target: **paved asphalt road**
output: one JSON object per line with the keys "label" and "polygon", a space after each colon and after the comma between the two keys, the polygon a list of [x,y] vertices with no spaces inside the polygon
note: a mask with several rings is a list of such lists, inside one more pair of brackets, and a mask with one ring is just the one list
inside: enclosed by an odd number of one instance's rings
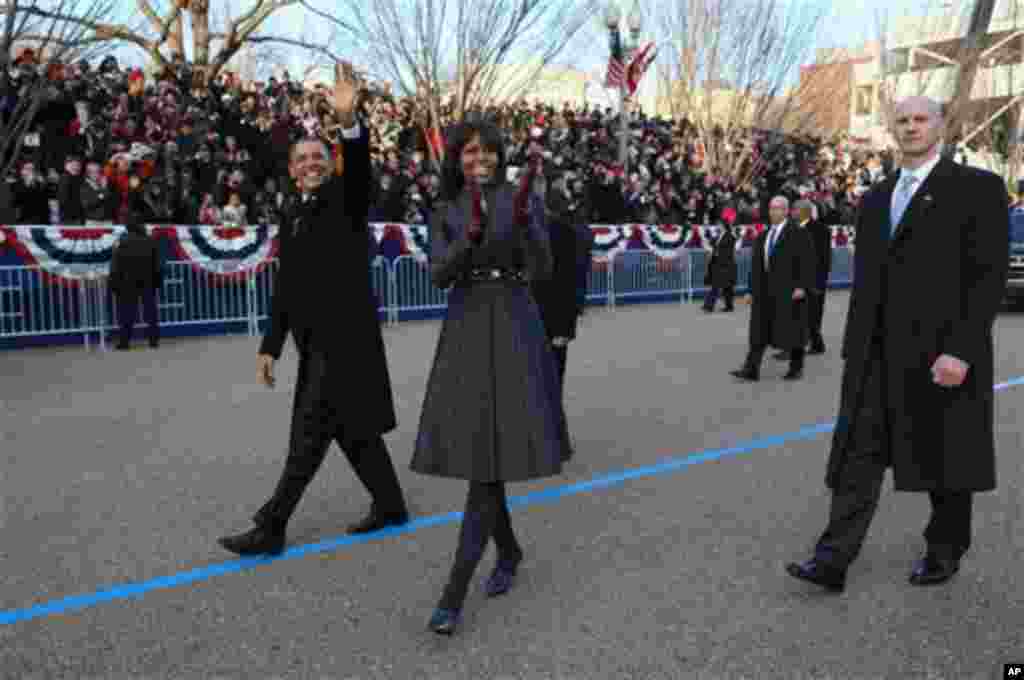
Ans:
{"label": "paved asphalt road", "polygon": [[[760,384],[737,384],[729,375],[745,352],[747,309],[704,316],[695,305],[654,305],[590,311],[569,354],[566,403],[578,455],[562,478],[509,487],[516,496],[614,475],[705,451],[739,446],[741,452],[529,502],[513,509],[513,522],[527,555],[514,591],[500,599],[485,601],[478,585],[493,566],[490,551],[474,581],[462,629],[454,639],[438,638],[424,629],[447,575],[459,525],[449,514],[463,507],[465,484],[418,476],[407,469],[439,322],[410,323],[385,330],[401,428],[386,437],[413,510],[422,520],[407,531],[302,554],[302,546],[342,537],[344,524],[364,514],[369,501],[340,454],[332,453],[296,513],[285,558],[238,563],[216,545],[217,536],[249,527],[248,518],[271,491],[282,464],[296,361],[290,346],[281,363],[276,391],[255,384],[255,340],[237,337],[171,341],[157,352],[90,353],[78,348],[25,350],[0,354],[0,452],[0,678],[620,679],[705,678],[997,678],[1004,662],[1024,662],[1024,554],[1022,428],[1023,385],[1001,390],[996,399],[1000,489],[976,499],[975,546],[953,583],[925,590],[907,585],[907,571],[922,549],[927,497],[892,493],[890,479],[863,555],[852,570],[845,595],[825,595],[784,575],[783,562],[805,557],[823,524],[829,501],[822,482],[829,432],[764,441],[835,419],[841,368],[837,352],[848,300],[844,292],[829,298],[826,357],[810,357],[805,380],[793,385],[779,380],[786,365],[768,360]],[[997,321],[998,381],[1023,375],[1024,313],[1005,312]],[[204,569],[168,588],[152,580]],[[62,598],[108,592],[75,606]],[[27,608],[57,602],[49,611]]]}

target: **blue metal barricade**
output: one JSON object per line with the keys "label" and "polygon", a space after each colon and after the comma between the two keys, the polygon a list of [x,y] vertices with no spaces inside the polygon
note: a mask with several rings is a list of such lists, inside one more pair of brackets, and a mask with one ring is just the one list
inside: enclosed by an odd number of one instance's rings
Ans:
{"label": "blue metal barricade", "polygon": [[47,269],[37,265],[0,266],[0,338],[34,337],[52,335],[82,334],[84,344],[88,347],[90,343],[90,333],[99,333],[102,328],[103,292],[105,288],[106,267],[101,265],[71,265]]}
{"label": "blue metal barricade", "polygon": [[688,299],[693,301],[697,295],[703,296],[708,289],[704,282],[708,266],[710,259],[711,253],[702,249],[693,248],[686,251],[686,255],[689,265],[687,273],[689,294]]}
{"label": "blue metal barricade", "polygon": [[753,262],[753,249],[750,247],[742,247],[736,251],[737,276],[736,285],[734,292],[737,294],[744,294],[749,292],[752,266]]}
{"label": "blue metal barricade", "polygon": [[395,258],[391,265],[393,274],[392,300],[393,320],[397,321],[401,313],[417,313],[432,312],[445,309],[447,302],[447,290],[440,289],[434,285],[430,277],[429,267],[426,262],[421,262],[411,255],[404,255]]}
{"label": "blue metal barricade", "polygon": [[854,252],[851,248],[832,248],[832,257],[829,281],[830,285],[850,285],[853,281],[853,276]]}
{"label": "blue metal barricade", "polygon": [[274,290],[274,282],[280,263],[278,257],[267,261],[266,265],[250,273],[250,285],[252,301],[252,335],[259,335],[263,332],[265,324],[269,318]]}
{"label": "blue metal barricade", "polygon": [[[88,264],[46,269],[38,265],[0,266],[0,339],[81,334],[88,348],[95,333],[102,348],[110,331],[117,328],[116,303],[107,286],[109,264]],[[242,270],[240,261],[197,262],[179,261],[166,263],[163,289],[159,293],[159,321],[162,327],[209,325],[240,329],[254,337],[264,332],[272,301],[274,276],[280,261],[273,259],[255,269]],[[686,249],[674,259],[662,259],[649,250],[626,250],[604,261],[594,261],[588,274],[586,298],[590,304],[668,300],[692,301],[707,292],[704,278],[711,254],[703,249]],[[378,256],[372,261],[370,274],[382,318],[391,324],[401,319],[434,316],[446,308],[448,291],[437,288],[430,279],[428,264],[409,254],[391,260]],[[851,285],[853,276],[853,249],[836,247],[832,252],[831,285]],[[753,254],[750,247],[737,250],[737,294],[747,293]],[[137,325],[144,324],[140,314]]]}
{"label": "blue metal barricade", "polygon": [[392,270],[385,257],[377,255],[372,262],[370,270],[372,288],[378,302],[378,314],[385,321],[394,321],[390,314],[392,307],[393,284]]}
{"label": "blue metal barricade", "polygon": [[610,296],[614,303],[620,300],[629,300],[633,301],[648,300],[653,301],[686,297],[687,287],[683,272],[689,268],[681,264],[686,258],[667,259],[659,257],[656,253],[649,251],[627,250],[614,256],[611,265],[611,291]]}
{"label": "blue metal barricade", "polygon": [[[254,315],[253,305],[255,298],[251,289],[252,270],[242,270],[239,260],[226,260],[201,264],[185,261],[165,262],[164,269],[165,281],[158,297],[158,319],[161,327],[179,327],[205,324],[244,325],[245,332],[251,334]],[[117,328],[116,305],[111,305],[109,328]]]}
{"label": "blue metal barricade", "polygon": [[587,275],[586,300],[591,303],[599,302],[608,305],[614,305],[614,300],[610,293],[611,289],[612,267],[612,260],[596,261],[591,261],[591,266]]}

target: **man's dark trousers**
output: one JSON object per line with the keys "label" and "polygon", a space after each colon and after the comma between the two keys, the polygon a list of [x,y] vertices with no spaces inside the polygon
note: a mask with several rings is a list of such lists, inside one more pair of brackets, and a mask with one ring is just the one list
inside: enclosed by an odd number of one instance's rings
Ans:
{"label": "man's dark trousers", "polygon": [[734,287],[730,286],[725,288],[711,287],[706,294],[707,296],[704,307],[709,310],[713,310],[720,296],[723,298],[725,305],[725,311],[732,311],[734,308]]}
{"label": "man's dark trousers", "polygon": [[559,346],[552,345],[552,349],[557,365],[559,377],[561,393],[564,395],[564,382],[567,360],[567,356],[568,344],[559,347]]}
{"label": "man's dark trousers", "polygon": [[326,395],[327,358],[325,354],[314,347],[309,347],[303,368],[308,374],[299,378],[303,389],[293,413],[289,451],[281,477],[271,498],[257,513],[254,519],[256,524],[272,530],[284,530],[304,492],[323,462],[331,442],[336,441],[348,459],[355,473],[372,497],[374,511],[386,516],[394,516],[406,512],[403,493],[382,436],[350,438],[340,429],[335,426],[334,407]]}
{"label": "man's dark trousers", "polygon": [[137,289],[127,291],[116,295],[117,305],[117,316],[119,324],[118,346],[127,347],[130,343],[133,328],[137,318],[138,307],[141,299],[144,320],[147,325],[147,336],[150,345],[155,346],[159,341],[159,332],[156,293],[156,289]]}
{"label": "man's dark trousers", "polygon": [[[885,372],[884,349],[876,342],[869,361],[859,413],[854,420],[850,444],[832,496],[828,525],[818,541],[815,551],[815,559],[841,569],[847,568],[859,554],[877,507],[886,468],[890,466],[885,394]],[[931,492],[932,514],[924,534],[928,547],[944,558],[959,560],[971,546],[972,492],[941,491]]]}
{"label": "man's dark trousers", "polygon": [[824,342],[822,332],[823,317],[824,313],[826,292],[823,290],[811,292],[808,297],[809,308],[808,312],[809,316],[810,343],[811,349],[820,349],[824,347]]}
{"label": "man's dark trousers", "polygon": [[[767,346],[754,346],[750,348],[745,365],[746,368],[754,372],[759,372]],[[802,347],[785,352],[789,359],[790,363],[790,370],[793,371],[803,370],[805,362],[806,349]]]}

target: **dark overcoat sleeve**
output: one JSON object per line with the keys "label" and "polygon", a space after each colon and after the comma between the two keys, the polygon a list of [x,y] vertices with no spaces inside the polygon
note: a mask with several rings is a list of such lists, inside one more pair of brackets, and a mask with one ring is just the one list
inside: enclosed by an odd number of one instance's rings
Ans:
{"label": "dark overcoat sleeve", "polygon": [[[853,279],[849,300],[846,322],[840,354],[841,359],[845,360],[847,358],[854,331],[857,326],[858,321],[856,313],[859,288],[864,284],[863,275],[865,251],[861,248],[854,248]],[[862,228],[864,224],[864,208],[870,195],[864,197],[854,219],[856,233],[866,233]]]}
{"label": "dark overcoat sleeve", "polygon": [[811,234],[805,229],[798,229],[794,232],[799,235],[797,242],[799,246],[798,273],[794,288],[801,288],[809,295],[816,287],[818,268],[818,260],[816,256],[816,249]]}
{"label": "dark overcoat sleeve", "polygon": [[472,254],[475,246],[465,235],[460,227],[456,232],[455,225],[449,224],[451,203],[442,203],[437,206],[430,219],[430,247],[429,258],[431,281],[439,288],[447,288],[463,275],[471,265]]}
{"label": "dark overcoat sleeve", "polygon": [[827,286],[829,276],[831,269],[832,252],[831,241],[831,230],[822,220],[816,223],[815,237],[816,236],[815,246],[819,265],[818,272],[818,287],[824,290]]}
{"label": "dark overcoat sleeve", "polygon": [[372,175],[370,155],[370,133],[365,123],[359,123],[360,135],[352,140],[343,136],[341,144],[344,165],[341,177],[343,195],[342,208],[344,214],[350,217],[353,230],[368,230],[367,219],[370,204]]}
{"label": "dark overcoat sleeve", "polygon": [[150,242],[151,255],[153,274],[153,287],[158,290],[163,287],[163,267],[159,244],[155,238],[148,237]]}
{"label": "dark overcoat sleeve", "polygon": [[528,223],[524,228],[524,243],[527,268],[532,281],[545,280],[550,278],[553,270],[553,260],[548,232],[545,219],[545,212],[543,203],[536,195],[531,195],[530,202]]}
{"label": "dark overcoat sleeve", "polygon": [[975,180],[978,188],[973,200],[975,208],[972,220],[963,226],[962,247],[962,284],[961,289],[963,317],[952,327],[941,351],[971,365],[989,352],[986,342],[1004,296],[1009,264],[1010,225],[1008,196],[1002,178],[986,173]]}
{"label": "dark overcoat sleeve", "polygon": [[278,240],[278,266],[274,275],[273,292],[270,307],[268,328],[264,335],[258,353],[270,355],[276,359],[280,358],[284,343],[290,330],[286,288],[289,246],[292,227],[290,216],[283,216],[279,229]]}
{"label": "dark overcoat sleeve", "polygon": [[124,273],[123,252],[122,247],[124,236],[119,240],[113,247],[108,278],[108,286],[110,290],[116,294],[120,292],[123,286]]}

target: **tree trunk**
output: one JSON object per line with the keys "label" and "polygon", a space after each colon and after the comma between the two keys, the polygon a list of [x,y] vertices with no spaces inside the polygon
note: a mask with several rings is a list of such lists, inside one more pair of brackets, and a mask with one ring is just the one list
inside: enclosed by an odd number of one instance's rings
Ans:
{"label": "tree trunk", "polygon": [[167,44],[173,58],[175,55],[185,56],[183,38],[183,17],[181,12],[175,20],[168,35],[168,39]]}
{"label": "tree trunk", "polygon": [[208,71],[210,54],[210,46],[211,40],[209,26],[209,0],[193,0],[189,11],[193,40],[193,62],[196,73],[203,73],[206,84],[210,81],[211,75]]}

